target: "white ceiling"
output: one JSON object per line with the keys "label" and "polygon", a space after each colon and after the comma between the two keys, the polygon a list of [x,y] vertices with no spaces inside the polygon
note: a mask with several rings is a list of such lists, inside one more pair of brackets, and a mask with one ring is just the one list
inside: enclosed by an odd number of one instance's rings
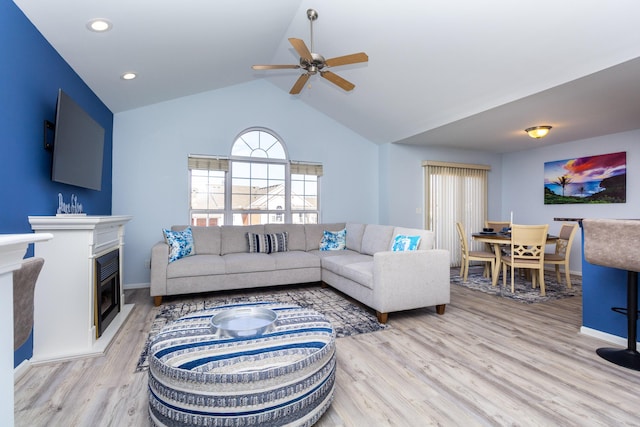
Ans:
{"label": "white ceiling", "polygon": [[[283,90],[281,96],[310,105],[378,144],[391,142],[488,150],[499,153],[529,149],[534,144],[554,144],[640,128],[640,3],[636,0],[482,0],[366,0],[186,0],[178,2],[159,0],[113,0],[91,1],[69,0],[13,0],[50,43],[112,111],[116,113],[175,98],[264,78]],[[297,70],[253,71],[251,64],[297,64],[298,57],[286,38],[301,38],[311,47],[306,9],[315,8],[320,16],[314,23],[314,51],[328,58],[364,51],[369,55],[369,63],[336,67],[331,70],[357,85],[348,93],[316,75],[298,97],[287,93],[301,72]],[[524,134],[523,128],[544,124],[555,127],[547,138],[535,142]],[[113,30],[100,34],[88,31],[85,23],[100,16],[113,22]],[[136,71],[140,77],[130,82],[119,78],[124,71]]]}

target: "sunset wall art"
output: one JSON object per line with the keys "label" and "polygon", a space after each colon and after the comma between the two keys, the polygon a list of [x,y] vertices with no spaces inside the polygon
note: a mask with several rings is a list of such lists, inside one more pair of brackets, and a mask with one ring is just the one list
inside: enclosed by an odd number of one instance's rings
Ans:
{"label": "sunset wall art", "polygon": [[547,162],[544,165],[544,204],[609,203],[626,203],[626,152],[614,153]]}

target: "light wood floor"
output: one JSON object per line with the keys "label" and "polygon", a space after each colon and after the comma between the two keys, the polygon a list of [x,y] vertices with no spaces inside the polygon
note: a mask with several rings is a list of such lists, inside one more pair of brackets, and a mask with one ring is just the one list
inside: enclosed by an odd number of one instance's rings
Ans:
{"label": "light wood floor", "polygon": [[[581,299],[576,297],[553,302],[528,305],[452,286],[451,302],[443,316],[436,315],[433,308],[390,314],[388,330],[337,339],[338,367],[334,404],[316,426],[415,426],[438,425],[605,426],[640,425],[640,372],[620,368],[600,359],[594,349],[610,344],[580,334],[581,316]],[[32,367],[15,385],[15,426],[147,426],[147,374],[133,372],[154,311],[148,290],[127,291],[127,302],[134,302],[136,307],[105,356]]]}

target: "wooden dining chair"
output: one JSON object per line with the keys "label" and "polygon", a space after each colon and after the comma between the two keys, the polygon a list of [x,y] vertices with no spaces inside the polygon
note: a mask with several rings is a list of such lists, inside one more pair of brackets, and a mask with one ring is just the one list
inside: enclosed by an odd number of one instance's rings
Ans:
{"label": "wooden dining chair", "polygon": [[489,220],[485,221],[485,228],[492,228],[495,232],[499,232],[503,230],[502,229],[506,227],[506,228],[510,227],[511,223],[507,221],[494,221]]}
{"label": "wooden dining chair", "polygon": [[462,257],[460,275],[466,283],[467,282],[470,261],[479,261],[484,262],[484,276],[491,278],[495,267],[496,257],[494,252],[484,251],[470,251],[464,226],[459,221],[456,224],[461,246],[461,253]]}
{"label": "wooden dining chair", "polygon": [[556,243],[555,252],[553,253],[544,253],[544,263],[554,265],[555,269],[557,282],[561,284],[560,265],[564,266],[565,277],[568,289],[572,287],[571,283],[569,263],[572,244],[579,225],[576,223],[563,223]]}
{"label": "wooden dining chair", "polygon": [[544,253],[549,225],[520,225],[512,224],[511,229],[511,236],[510,253],[501,257],[503,276],[503,285],[506,286],[507,266],[510,266],[511,278],[511,292],[515,292],[514,279],[514,272],[515,268],[524,269],[537,270],[538,275],[532,273],[532,287],[536,288],[536,278],[539,283],[541,296],[545,296],[544,271]]}
{"label": "wooden dining chair", "polygon": [[[491,228],[496,232],[500,232],[505,228],[509,228],[511,225],[511,223],[507,221],[496,221],[489,220],[485,221],[485,228]],[[493,250],[493,249],[491,244],[486,244],[486,250],[489,251]],[[501,248],[501,253],[505,253],[508,251],[504,248]]]}

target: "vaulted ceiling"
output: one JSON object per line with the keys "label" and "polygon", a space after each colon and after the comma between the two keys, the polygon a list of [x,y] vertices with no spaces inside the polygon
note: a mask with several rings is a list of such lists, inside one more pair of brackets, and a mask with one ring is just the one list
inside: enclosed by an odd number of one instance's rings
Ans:
{"label": "vaulted ceiling", "polygon": [[[116,113],[175,98],[258,80],[268,81],[282,90],[282,97],[307,104],[377,144],[393,142],[484,150],[499,153],[523,150],[542,144],[554,144],[640,128],[640,3],[636,0],[487,0],[480,2],[472,0],[321,0],[186,0],[181,2],[114,0],[105,1],[49,0],[13,0],[50,43],[111,110]],[[369,62],[331,68],[334,72],[356,85],[349,93],[315,74],[299,96],[288,94],[301,70],[254,71],[251,64],[296,64],[300,60],[287,38],[302,38],[311,48],[309,23],[306,12],[311,7],[320,15],[313,25],[314,52],[330,58],[363,51],[369,55]],[[528,126],[553,125],[552,133],[544,140],[531,140],[522,130]],[[93,18],[107,18],[114,26],[106,33],[90,32],[85,24]],[[138,72],[138,78],[126,82],[119,77],[126,71]]]}

